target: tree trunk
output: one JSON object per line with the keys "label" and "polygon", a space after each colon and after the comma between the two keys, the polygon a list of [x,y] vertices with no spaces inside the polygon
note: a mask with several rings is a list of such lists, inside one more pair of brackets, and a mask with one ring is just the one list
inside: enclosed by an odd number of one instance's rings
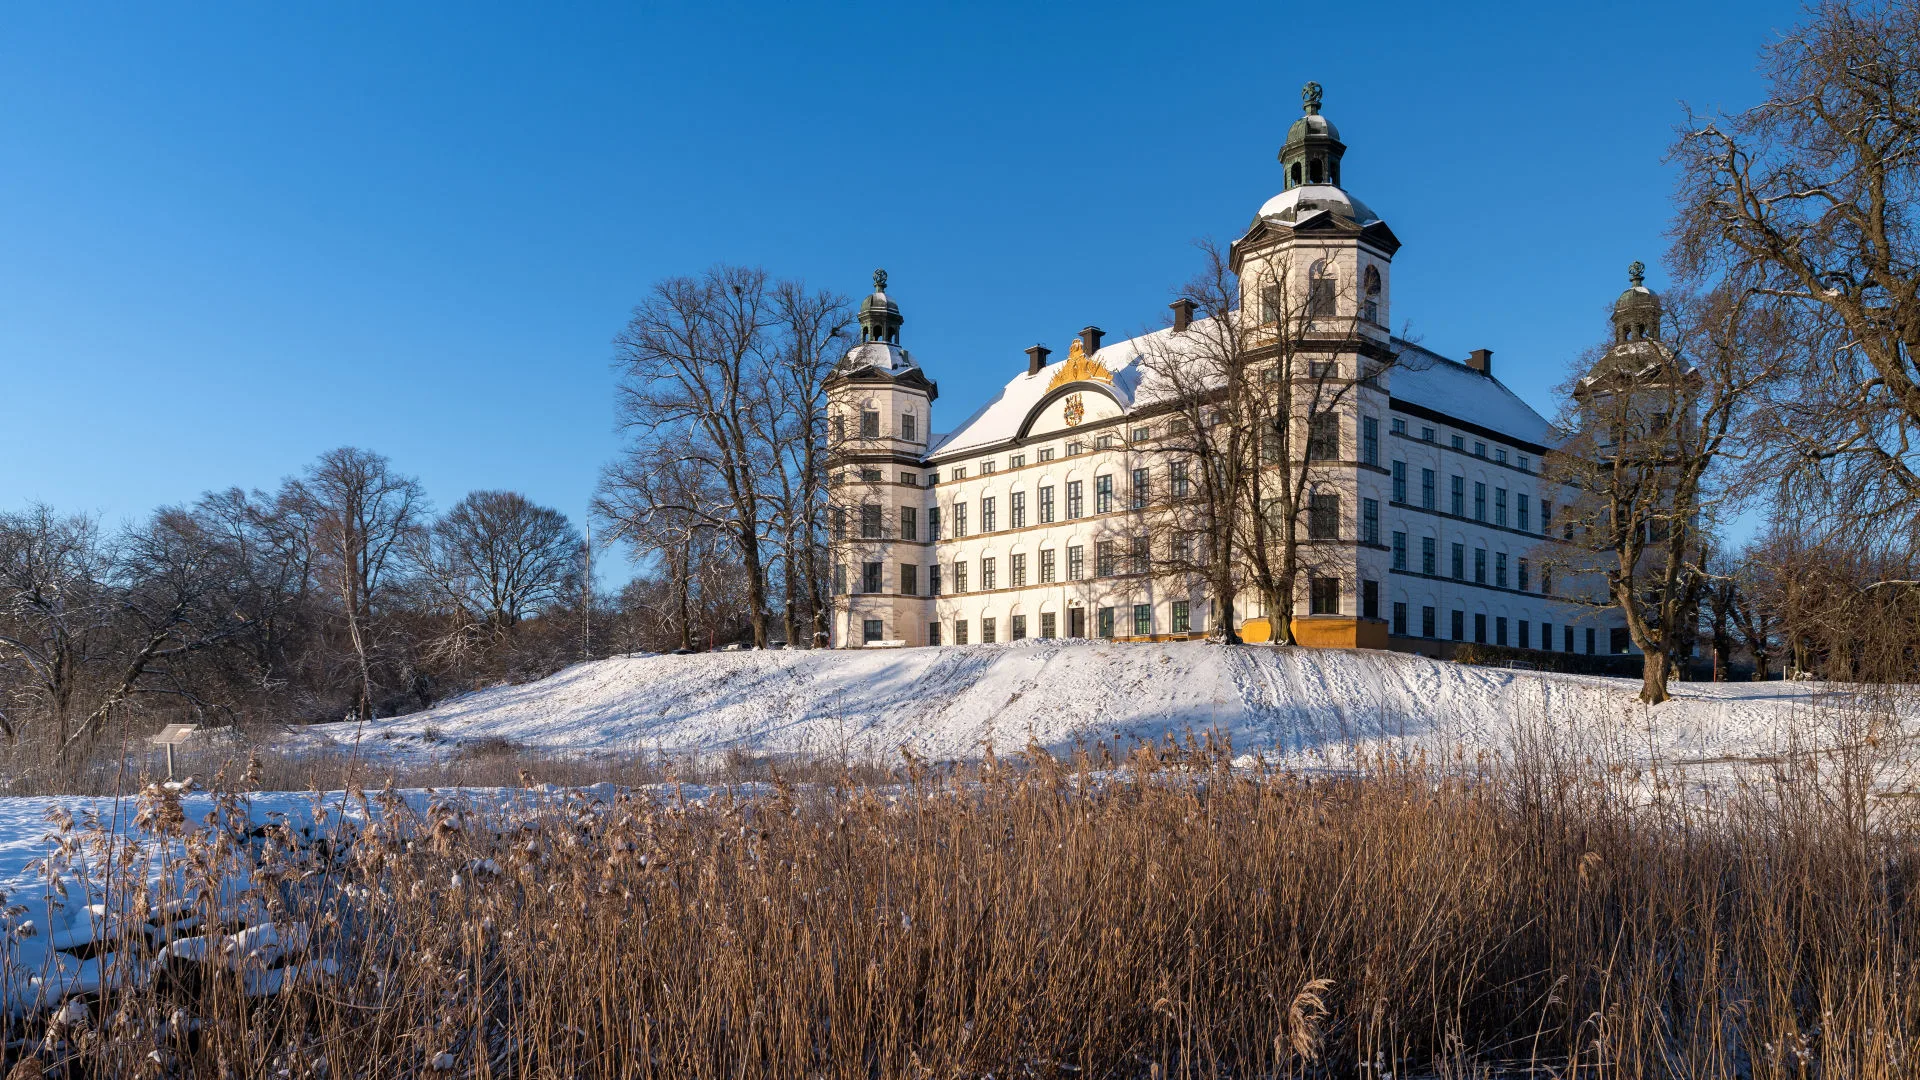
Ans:
{"label": "tree trunk", "polygon": [[1657,648],[1644,652],[1643,685],[1639,697],[1646,705],[1658,704],[1669,700],[1668,683],[1672,665],[1666,650]]}

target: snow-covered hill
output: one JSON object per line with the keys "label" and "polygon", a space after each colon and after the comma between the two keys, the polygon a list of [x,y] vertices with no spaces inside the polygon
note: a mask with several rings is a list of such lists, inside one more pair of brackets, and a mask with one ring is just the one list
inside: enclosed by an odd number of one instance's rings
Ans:
{"label": "snow-covered hill", "polygon": [[1634,701],[1637,682],[1464,666],[1396,653],[1217,646],[1199,642],[1150,644],[1028,640],[1017,644],[854,652],[746,652],[614,659],[577,665],[536,683],[493,688],[443,703],[432,710],[368,725],[332,724],[306,730],[301,741],[359,746],[372,757],[421,760],[495,738],[553,751],[711,753],[733,748],[891,759],[903,743],[935,758],[974,756],[989,742],[1002,754],[1035,739],[1053,749],[1211,730],[1227,734],[1240,754],[1258,752],[1299,766],[1338,765],[1376,751],[1468,759],[1544,740],[1558,751],[1608,762],[1680,762],[1771,755],[1794,745],[1843,737],[1828,689],[1812,684],[1676,684],[1677,700],[1649,710]]}

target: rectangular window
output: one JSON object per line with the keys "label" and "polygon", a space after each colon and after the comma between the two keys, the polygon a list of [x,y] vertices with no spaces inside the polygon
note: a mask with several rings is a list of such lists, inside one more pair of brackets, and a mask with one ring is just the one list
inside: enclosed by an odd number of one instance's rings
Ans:
{"label": "rectangular window", "polygon": [[1054,487],[1050,485],[1038,488],[1039,514],[1039,523],[1044,524],[1054,523],[1055,517]]}
{"label": "rectangular window", "polygon": [[1361,616],[1368,619],[1377,619],[1379,607],[1378,602],[1378,582],[1373,580],[1362,580],[1361,585]]}
{"label": "rectangular window", "polygon": [[1422,469],[1422,508],[1428,510],[1436,510],[1436,476],[1433,469]]}
{"label": "rectangular window", "polygon": [[942,644],[941,639],[941,625],[936,621],[928,622],[928,644],[931,646],[939,646]]}
{"label": "rectangular window", "polygon": [[981,643],[995,643],[997,639],[997,630],[996,619],[991,617],[982,617],[981,622]]}
{"label": "rectangular window", "polygon": [[956,560],[953,564],[953,582],[955,592],[965,594],[968,590],[968,566],[966,562]]}
{"label": "rectangular window", "polygon": [[1084,557],[1084,550],[1082,545],[1070,545],[1067,550],[1067,575],[1069,580],[1083,580],[1085,576]]}
{"label": "rectangular window", "polygon": [[863,539],[877,539],[882,537],[882,507],[876,504],[863,504],[861,508],[861,535]]}
{"label": "rectangular window", "polygon": [[981,516],[981,532],[990,533],[996,531],[997,521],[996,497],[984,497],[980,500]]}
{"label": "rectangular window", "polygon": [[1464,451],[1465,445],[1463,436],[1458,434],[1450,435],[1450,448],[1456,451]]}
{"label": "rectangular window", "polygon": [[1465,612],[1455,609],[1451,614],[1451,640],[1462,641],[1466,640],[1465,625]]}
{"label": "rectangular window", "polygon": [[1151,431],[1149,427],[1135,427],[1131,429],[1131,441],[1137,444],[1149,441],[1151,437]]}
{"label": "rectangular window", "polygon": [[1595,644],[1596,632],[1595,628],[1590,627],[1585,630],[1586,648],[1587,654],[1592,655],[1595,651]]}
{"label": "rectangular window", "polygon": [[1101,514],[1110,513],[1113,509],[1113,488],[1111,475],[1096,476],[1096,499],[1095,514]]}
{"label": "rectangular window", "polygon": [[1024,587],[1027,583],[1027,559],[1025,553],[1015,553],[1010,556],[1010,585],[1015,588]]}
{"label": "rectangular window", "polygon": [[1315,615],[1336,615],[1340,613],[1340,579],[1333,577],[1316,577],[1310,579],[1310,612]]}
{"label": "rectangular window", "polygon": [[875,619],[865,619],[863,623],[863,643],[870,644],[884,640],[883,620]]}
{"label": "rectangular window", "polygon": [[1523,472],[1530,472],[1530,460],[1527,454],[1519,454],[1517,457],[1517,468]]}
{"label": "rectangular window", "polygon": [[1369,545],[1379,545],[1379,505],[1377,499],[1363,499],[1362,510],[1362,542]]}
{"label": "rectangular window", "polygon": [[1054,549],[1048,548],[1040,551],[1039,572],[1039,581],[1043,584],[1055,583],[1056,577],[1056,562]]}
{"label": "rectangular window", "polygon": [[1504,465],[1508,460],[1508,451],[1504,448],[1496,448],[1494,452],[1495,461]]}
{"label": "rectangular window", "polygon": [[1487,584],[1487,549],[1483,547],[1476,547],[1474,553],[1474,579],[1477,584]]}
{"label": "rectangular window", "polygon": [[1465,580],[1465,549],[1463,543],[1452,543],[1451,548],[1451,577],[1456,580]]}
{"label": "rectangular window", "polygon": [[882,591],[883,585],[883,564],[879,562],[868,562],[863,564],[862,571],[862,592],[869,593],[878,593]]}
{"label": "rectangular window", "polygon": [[1495,644],[1499,646],[1506,646],[1508,642],[1508,617],[1499,615],[1495,620]]}
{"label": "rectangular window", "polygon": [[966,537],[968,533],[968,508],[965,502],[955,502],[953,506],[953,536],[957,539]]}
{"label": "rectangular window", "polygon": [[1552,623],[1542,622],[1540,628],[1540,647],[1544,650],[1550,651],[1554,648],[1553,628]]}
{"label": "rectangular window", "polygon": [[995,557],[982,557],[981,562],[981,581],[983,590],[992,591],[997,587],[997,566]]}
{"label": "rectangular window", "polygon": [[918,595],[918,565],[902,563],[898,567],[900,578],[900,592],[905,595]]}
{"label": "rectangular window", "polygon": [[902,438],[908,442],[918,442],[917,423],[917,418],[915,414],[909,412],[903,414],[901,418]]}
{"label": "rectangular window", "polygon": [[1262,287],[1260,293],[1261,311],[1261,325],[1277,325],[1282,318],[1283,300],[1280,286],[1268,284]]}
{"label": "rectangular window", "polygon": [[1307,450],[1307,461],[1337,460],[1339,456],[1340,429],[1339,414],[1332,412],[1319,412],[1310,417]]}
{"label": "rectangular window", "polygon": [[1149,503],[1150,491],[1149,470],[1145,468],[1136,468],[1131,471],[1131,508],[1135,510],[1145,509]]}
{"label": "rectangular window", "polygon": [[1507,502],[1508,490],[1504,488],[1496,488],[1494,494],[1494,525],[1504,527],[1507,523]]}
{"label": "rectangular window", "polygon": [[1130,562],[1130,572],[1136,574],[1146,574],[1150,568],[1150,555],[1149,538],[1145,536],[1136,536],[1131,539]]}
{"label": "rectangular window", "polygon": [[1369,466],[1378,467],[1378,446],[1379,442],[1377,417],[1362,417],[1362,462]]}
{"label": "rectangular window", "polygon": [[1082,491],[1082,481],[1074,480],[1066,483],[1066,515],[1068,519],[1077,519],[1084,514]]}
{"label": "rectangular window", "polygon": [[1397,636],[1408,636],[1408,605],[1404,602],[1394,602],[1393,609],[1391,632]]}
{"label": "rectangular window", "polygon": [[1474,620],[1475,642],[1481,644],[1487,643],[1487,616],[1483,613],[1475,613]]}
{"label": "rectangular window", "polygon": [[1135,636],[1145,637],[1152,635],[1152,609],[1150,604],[1136,604],[1133,608],[1133,632]]}
{"label": "rectangular window", "polygon": [[966,620],[961,619],[955,621],[953,629],[955,645],[965,645],[969,643],[969,626]]}
{"label": "rectangular window", "polygon": [[1516,492],[1515,500],[1516,528],[1523,532],[1529,530],[1529,495],[1524,492]]}
{"label": "rectangular window", "polygon": [[1083,453],[1085,449],[1085,445],[1078,441],[1069,441],[1066,445],[1065,451],[1068,457],[1077,456]]}
{"label": "rectangular window", "polygon": [[933,542],[941,539],[940,527],[941,523],[939,506],[928,507],[927,523],[928,539]]}
{"label": "rectangular window", "polygon": [[1530,624],[1528,620],[1522,619],[1517,621],[1517,643],[1520,648],[1531,648]]}
{"label": "rectangular window", "polygon": [[992,475],[996,472],[996,463],[992,460],[985,460],[978,463],[979,474],[983,476]]}
{"label": "rectangular window", "polygon": [[1421,440],[1428,443],[1435,443],[1436,435],[1435,428],[1428,426],[1423,426],[1421,430]]}
{"label": "rectangular window", "polygon": [[1187,633],[1191,632],[1189,601],[1179,600],[1172,603],[1172,633]]}
{"label": "rectangular window", "polygon": [[1051,640],[1057,638],[1057,617],[1055,613],[1048,612],[1040,614],[1040,638]]}
{"label": "rectangular window", "polygon": [[1529,562],[1525,557],[1518,559],[1517,566],[1517,586],[1520,591],[1525,592],[1530,588],[1530,581]]}
{"label": "rectangular window", "polygon": [[1551,532],[1553,503],[1543,499],[1540,506],[1541,520],[1541,533],[1545,535]]}
{"label": "rectangular window", "polygon": [[1422,621],[1421,636],[1430,639],[1437,637],[1437,609],[1432,606],[1422,606]]}
{"label": "rectangular window", "polygon": [[1463,476],[1455,475],[1450,478],[1450,513],[1456,517],[1465,517],[1465,481]]}
{"label": "rectangular window", "polygon": [[1487,505],[1486,494],[1486,484],[1482,482],[1474,482],[1474,520],[1485,522]]}
{"label": "rectangular window", "polygon": [[899,512],[899,526],[900,538],[904,540],[917,540],[916,509],[911,507],[900,507]]}
{"label": "rectangular window", "polygon": [[940,596],[942,591],[941,566],[936,563],[927,566],[928,590],[928,596]]}
{"label": "rectangular window", "polygon": [[1026,524],[1026,497],[1025,492],[1016,491],[1010,494],[1010,527],[1016,529],[1024,528]]}
{"label": "rectangular window", "polygon": [[1504,552],[1495,552],[1495,586],[1506,589],[1508,582],[1508,554]]}
{"label": "rectangular window", "polygon": [[833,506],[831,513],[831,534],[833,539],[843,541],[846,537],[846,506]]}
{"label": "rectangular window", "polygon": [[952,480],[957,481],[962,480],[966,478],[967,473],[964,466],[955,466],[952,471]]}
{"label": "rectangular window", "polygon": [[1315,493],[1309,497],[1309,540],[1337,540],[1339,536],[1340,500],[1339,495]]}
{"label": "rectangular window", "polygon": [[1436,539],[1432,537],[1422,537],[1421,574],[1429,576],[1437,575]]}
{"label": "rectangular window", "polygon": [[1036,456],[1037,462],[1049,462],[1054,460],[1055,452],[1052,447],[1038,449]]}
{"label": "rectangular window", "polygon": [[1105,639],[1112,639],[1115,635],[1115,609],[1111,607],[1102,607],[1097,610],[1096,624],[1098,637]]}
{"label": "rectangular window", "polygon": [[861,414],[860,434],[862,438],[869,439],[878,438],[880,429],[880,413],[876,410],[864,410]]}
{"label": "rectangular window", "polygon": [[832,568],[831,592],[836,595],[844,595],[846,591],[846,567],[836,562]]}
{"label": "rectangular window", "polygon": [[1392,482],[1391,502],[1405,504],[1407,500],[1407,486],[1406,465],[1405,461],[1395,460],[1391,462]]}
{"label": "rectangular window", "polygon": [[1012,615],[1010,621],[1010,630],[1009,641],[1023,641],[1027,635],[1026,615]]}
{"label": "rectangular window", "polygon": [[1402,571],[1407,570],[1407,533],[1400,531],[1396,531],[1391,534],[1392,540],[1392,569]]}
{"label": "rectangular window", "polygon": [[1487,447],[1485,443],[1476,441],[1474,444],[1474,451],[1475,456],[1483,458],[1487,456]]}
{"label": "rectangular window", "polygon": [[1101,540],[1096,542],[1096,576],[1103,578],[1114,576],[1115,572],[1115,561],[1112,540]]}

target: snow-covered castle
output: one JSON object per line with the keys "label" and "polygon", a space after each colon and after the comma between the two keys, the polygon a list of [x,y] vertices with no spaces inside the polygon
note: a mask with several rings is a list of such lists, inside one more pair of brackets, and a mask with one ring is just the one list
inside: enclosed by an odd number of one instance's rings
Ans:
{"label": "snow-covered castle", "polygon": [[[861,337],[828,380],[831,437],[836,449],[832,482],[833,646],[979,644],[1031,637],[1167,638],[1206,635],[1220,611],[1199,574],[1165,572],[1152,556],[1144,511],[1191,481],[1167,441],[1184,414],[1163,359],[1204,328],[1191,301],[1175,302],[1170,326],[1142,337],[1106,344],[1098,327],[1084,328],[1062,362],[1035,345],[1025,370],[945,434],[935,434],[936,383],[901,344],[902,315],[880,272],[859,311]],[[1567,497],[1541,476],[1541,460],[1557,437],[1551,424],[1497,379],[1488,350],[1453,360],[1391,335],[1391,262],[1401,244],[1384,220],[1342,185],[1340,133],[1320,112],[1319,87],[1313,83],[1280,152],[1285,188],[1264,204],[1230,252],[1242,302],[1224,317],[1269,323],[1272,363],[1294,354],[1274,339],[1290,324],[1338,345],[1315,362],[1317,375],[1351,381],[1351,389],[1295,449],[1314,457],[1311,571],[1301,575],[1292,626],[1301,643],[1443,652],[1452,641],[1593,654],[1628,651],[1617,611],[1564,599],[1578,583],[1550,580],[1556,509]],[[1252,641],[1271,635],[1269,614],[1251,589],[1234,600],[1233,619]],[[1620,302],[1639,320],[1650,295],[1637,281]]]}

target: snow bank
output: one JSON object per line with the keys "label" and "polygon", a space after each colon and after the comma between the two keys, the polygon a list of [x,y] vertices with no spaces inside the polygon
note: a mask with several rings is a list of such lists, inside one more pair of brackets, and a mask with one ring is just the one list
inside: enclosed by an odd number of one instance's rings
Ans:
{"label": "snow bank", "polygon": [[1831,689],[1810,683],[1676,684],[1676,700],[1650,710],[1636,702],[1637,681],[1463,666],[1399,653],[1216,646],[1196,641],[1160,644],[1030,640],[1015,644],[839,652],[769,651],[614,659],[577,665],[538,682],[476,692],[424,712],[366,725],[328,724],[305,730],[304,746],[359,747],[371,760],[430,761],[487,740],[504,739],[528,748],[560,752],[701,754],[727,751],[847,755],[868,760],[892,760],[902,744],[933,758],[972,757],[989,744],[1002,754],[1035,740],[1057,752],[1198,730],[1230,735],[1237,753],[1260,753],[1299,767],[1338,766],[1380,752],[1448,760],[1511,752],[1544,739],[1558,751],[1610,761],[1696,762],[1775,755],[1807,737],[1831,737]]}

